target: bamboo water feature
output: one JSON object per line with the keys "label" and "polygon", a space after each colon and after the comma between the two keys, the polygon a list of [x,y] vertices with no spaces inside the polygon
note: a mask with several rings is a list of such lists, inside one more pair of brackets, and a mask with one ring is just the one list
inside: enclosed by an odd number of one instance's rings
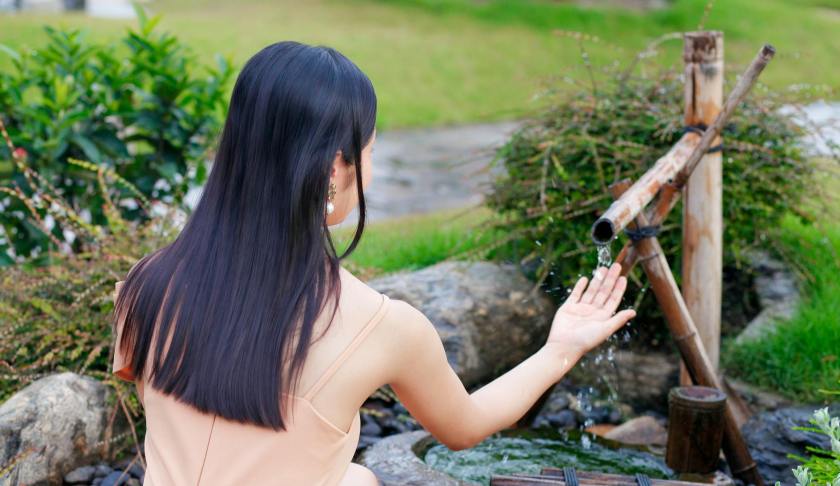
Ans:
{"label": "bamboo water feature", "polygon": [[[591,236],[598,248],[605,246],[625,229],[630,239],[615,258],[626,276],[637,262],[642,266],[679,350],[683,365],[683,383],[716,388],[727,395],[724,412],[723,450],[733,475],[745,483],[760,486],[764,484],[740,431],[747,409],[738,395],[730,391],[724,379],[717,374],[720,311],[722,235],[721,206],[722,181],[720,164],[721,130],[776,52],[771,45],[763,45],[721,107],[723,71],[721,32],[694,32],[685,34],[684,57],[686,68],[685,111],[686,134],[635,183],[628,180],[619,181],[609,188],[615,200],[592,227]],[[688,284],[680,291],[656,236],[659,228],[675,205],[684,192],[683,278]],[[493,485],[566,484],[559,479],[541,476],[515,475],[494,477]],[[529,423],[552,390],[548,390],[518,424]],[[591,484],[607,484],[593,478]],[[703,331],[699,330],[697,323],[703,323]]]}
{"label": "bamboo water feature", "polygon": [[[754,84],[760,74],[776,52],[771,46],[765,44],[744,74],[711,125],[703,131],[701,136],[693,132],[686,133],[679,143],[649,171],[634,184],[627,180],[612,185],[611,191],[616,200],[605,213],[593,226],[592,237],[597,244],[604,244],[612,240],[618,232],[628,227],[631,240],[620,253],[617,259],[627,273],[637,261],[643,267],[679,350],[691,381],[696,384],[726,391],[706,348],[692,314],[675,280],[656,236],[659,226],[665,219],[685,186],[738,104]],[[727,400],[723,449],[733,474],[747,484],[764,485],[741,434],[736,407],[732,400]],[[695,221],[691,232],[720,232],[714,227],[716,218],[712,215],[706,220]],[[707,49],[716,45],[712,34],[706,43],[694,41],[703,34],[696,33],[690,42],[697,49]],[[685,262],[690,265],[720,265],[719,261],[707,262],[689,257]],[[698,138],[690,155],[684,157],[687,137]],[[660,197],[651,212],[644,212],[645,207],[657,193]],[[687,97],[697,95],[695,90],[687,91],[686,105],[697,102]],[[712,283],[711,292],[719,292],[720,281]],[[712,270],[711,274],[720,278],[720,268]],[[689,268],[683,271],[689,274],[693,270]],[[711,228],[702,225],[711,223]],[[712,240],[720,239],[717,234]],[[689,216],[694,215],[688,208]]]}

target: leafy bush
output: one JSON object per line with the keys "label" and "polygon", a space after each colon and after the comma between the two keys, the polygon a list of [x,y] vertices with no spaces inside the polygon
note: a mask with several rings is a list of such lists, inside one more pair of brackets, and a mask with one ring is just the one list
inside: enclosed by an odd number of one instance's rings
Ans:
{"label": "leafy bush", "polygon": [[[0,131],[5,137],[6,144],[14,153],[13,161],[31,188],[32,196],[16,191],[4,192],[31,210],[23,216],[31,228],[42,231],[48,242],[48,266],[29,261],[0,268],[0,403],[33,381],[50,374],[68,371],[99,378],[118,392],[109,399],[113,408],[112,417],[120,410],[131,426],[131,430],[113,436],[114,421],[110,422],[103,442],[107,442],[106,450],[118,453],[129,446],[123,439],[132,438],[137,446],[145,433],[142,408],[133,385],[118,379],[110,373],[114,340],[108,321],[114,307],[113,294],[115,285],[141,257],[171,241],[176,235],[185,215],[174,206],[162,211],[141,199],[139,207],[145,217],[138,221],[129,221],[122,216],[113,199],[119,192],[115,186],[137,192],[137,188],[122,179],[110,168],[75,159],[69,161],[74,167],[89,174],[96,183],[92,186],[103,200],[102,212],[106,220],[103,226],[88,224],[47,179],[24,163],[0,120]],[[42,212],[76,233],[77,252],[55,251],[62,246],[43,225]],[[1,471],[9,465],[0,465]]]}
{"label": "leafy bush", "polygon": [[[505,170],[493,183],[486,202],[501,217],[491,225],[509,234],[498,255],[521,260],[532,272],[532,277],[551,291],[569,287],[579,275],[591,273],[596,263],[596,250],[589,236],[592,224],[612,202],[607,186],[624,178],[636,180],[683,135],[683,83],[681,71],[658,69],[648,76],[608,66],[596,83],[594,70],[591,87],[551,90],[548,106],[525,123],[497,152],[495,162]],[[806,210],[802,204],[806,197],[814,197],[815,162],[806,156],[798,141],[804,130],[780,110],[790,102],[790,93],[772,93],[759,83],[739,107],[724,130],[724,266],[739,266],[746,250],[772,243],[781,218],[792,211],[804,221],[812,221],[815,211]],[[658,237],[678,279],[680,268],[681,206],[676,206]],[[637,285],[627,292],[642,317],[650,318],[657,315],[650,293],[640,293]],[[792,95],[802,97],[803,91],[792,91]]]}
{"label": "leafy bush", "polygon": [[[95,181],[90,172],[68,162],[68,158],[79,158],[112,169],[140,191],[135,195],[125,186],[115,196],[126,218],[132,220],[145,216],[132,198],[143,197],[179,204],[188,189],[203,182],[206,177],[205,153],[215,140],[226,108],[225,93],[232,73],[229,61],[217,55],[217,67],[198,66],[191,51],[170,34],[153,32],[161,16],[147,18],[142,9],[135,5],[139,20],[138,29],[128,29],[120,45],[88,43],[84,32],[77,29],[61,31],[45,25],[49,40],[43,47],[19,52],[0,44],[0,50],[12,58],[13,70],[0,73],[0,108],[11,136],[17,142],[28,165],[37,169],[87,222],[96,225],[106,224],[102,197],[92,186]],[[0,234],[0,265],[9,265],[16,259],[41,255],[47,250],[49,237],[27,222],[28,209],[17,197],[0,198],[0,220],[6,236]],[[11,158],[8,147],[0,144],[0,183],[13,190],[16,186],[31,197],[33,189]],[[80,248],[66,228],[56,223],[50,229],[51,236]]]}

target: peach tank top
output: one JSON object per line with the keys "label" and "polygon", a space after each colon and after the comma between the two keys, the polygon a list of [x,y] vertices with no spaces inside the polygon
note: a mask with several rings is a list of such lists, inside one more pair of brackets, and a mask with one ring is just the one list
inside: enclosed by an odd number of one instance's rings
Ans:
{"label": "peach tank top", "polygon": [[374,315],[361,329],[321,376],[302,396],[291,395],[289,426],[284,432],[228,420],[216,414],[207,414],[149,387],[143,390],[143,380],[135,378],[128,367],[129,362],[118,349],[121,327],[118,323],[112,372],[121,379],[135,382],[142,397],[147,429],[144,444],[147,465],[143,486],[313,485],[338,485],[351,463],[358,443],[360,428],[360,416],[358,411],[348,431],[342,430],[321,414],[311,402],[313,398],[382,318],[386,314],[389,298],[382,293],[382,302]]}

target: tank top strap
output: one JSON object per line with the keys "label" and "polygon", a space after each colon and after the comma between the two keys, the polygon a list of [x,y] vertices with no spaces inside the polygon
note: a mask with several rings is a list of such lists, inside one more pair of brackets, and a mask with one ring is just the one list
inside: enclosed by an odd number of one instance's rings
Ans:
{"label": "tank top strap", "polygon": [[303,396],[304,399],[309,400],[324,386],[341,365],[361,343],[364,339],[382,319],[387,311],[389,300],[389,296],[382,294],[383,299],[378,309],[371,318],[356,335],[320,377],[309,389]]}

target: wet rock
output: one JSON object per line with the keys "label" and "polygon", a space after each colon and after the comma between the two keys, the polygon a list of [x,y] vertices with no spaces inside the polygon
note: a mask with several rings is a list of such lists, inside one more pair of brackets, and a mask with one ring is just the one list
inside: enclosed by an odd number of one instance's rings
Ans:
{"label": "wet rock", "polygon": [[371,419],[363,419],[366,423],[361,427],[360,432],[361,435],[374,436],[382,436],[382,428],[375,420]]}
{"label": "wet rock", "polygon": [[758,388],[758,387],[739,380],[727,378],[729,384],[749,406],[750,409],[756,412],[769,411],[793,405],[792,401],[776,393]]}
{"label": "wet rock", "polygon": [[127,470],[133,477],[137,478],[142,481],[144,477],[145,472],[142,466],[136,462],[130,466]]}
{"label": "wet rock", "polygon": [[630,420],[616,427],[605,434],[604,437],[627,444],[636,445],[644,445],[665,446],[667,442],[667,431],[664,425],[652,416],[642,416]]}
{"label": "wet rock", "polygon": [[14,456],[30,448],[36,450],[24,458],[7,474],[0,479],[0,484],[28,484],[61,483],[64,475],[83,465],[97,460],[101,453],[100,447],[95,444],[103,439],[108,420],[106,405],[107,387],[98,380],[70,372],[49,375],[32,383],[15,394],[0,406],[0,445],[0,464],[8,464]]}
{"label": "wet rock", "polygon": [[119,470],[115,470],[101,480],[101,486],[116,486],[127,485],[130,479],[133,479],[129,474],[123,471]]}
{"label": "wet rock", "polygon": [[571,410],[566,409],[559,412],[546,415],[545,417],[550,425],[557,428],[568,430],[573,429],[578,427],[579,423],[577,419],[577,415]]}
{"label": "wet rock", "polygon": [[[638,412],[652,410],[667,412],[667,396],[670,389],[679,384],[679,358],[675,355],[655,352],[628,350],[618,350],[613,352],[613,360],[596,363],[592,360],[577,365],[567,374],[569,381],[578,384],[597,384],[605,381],[609,382],[623,402],[629,405]],[[601,345],[601,347],[614,346],[608,342]],[[596,349],[589,354],[597,354],[600,349]]]}
{"label": "wet rock", "polygon": [[[778,480],[784,486],[797,484],[790,470],[802,463],[787,457],[788,453],[808,457],[806,447],[811,446],[830,450],[829,439],[825,436],[814,432],[791,430],[796,426],[810,426],[809,421],[814,411],[822,406],[813,405],[784,408],[769,412],[763,412],[752,417],[742,428],[744,438],[766,484],[773,484]],[[830,409],[830,413],[834,416],[840,415],[840,404],[834,404]]]}
{"label": "wet rock", "polygon": [[67,473],[64,477],[64,482],[71,484],[88,484],[93,480],[96,469],[94,466],[84,466]]}
{"label": "wet rock", "polygon": [[370,286],[394,299],[404,300],[424,313],[435,326],[443,342],[450,364],[467,387],[491,380],[518,364],[535,352],[545,343],[553,316],[556,309],[550,299],[538,291],[531,293],[532,285],[515,265],[484,262],[462,262],[443,262],[415,272],[401,272],[369,281]]}
{"label": "wet rock", "polygon": [[104,464],[96,465],[96,469],[95,476],[100,477],[104,477],[111,473],[114,469],[109,466]]}

